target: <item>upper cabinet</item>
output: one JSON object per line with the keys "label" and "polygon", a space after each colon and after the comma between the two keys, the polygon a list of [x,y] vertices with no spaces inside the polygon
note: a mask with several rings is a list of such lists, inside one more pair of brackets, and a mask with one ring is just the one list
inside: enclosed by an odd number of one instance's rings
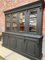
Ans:
{"label": "upper cabinet", "polygon": [[41,3],[39,6],[37,3],[37,6],[33,4],[34,5],[29,5],[18,8],[10,11],[5,14],[5,19],[6,17],[5,21],[6,25],[5,28],[6,26],[6,31],[9,32],[14,32],[23,33],[36,34],[41,34],[42,32],[42,9],[41,5],[42,7]]}

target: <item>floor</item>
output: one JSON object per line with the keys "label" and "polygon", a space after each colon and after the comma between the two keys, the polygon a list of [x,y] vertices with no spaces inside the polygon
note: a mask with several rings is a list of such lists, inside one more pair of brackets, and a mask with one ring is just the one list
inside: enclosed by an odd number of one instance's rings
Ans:
{"label": "floor", "polygon": [[[7,60],[32,60],[30,59],[29,59],[17,53],[6,48],[2,46],[2,44],[3,40],[1,38],[0,45],[0,56],[1,56]],[[43,42],[43,46],[42,51],[43,55],[42,60],[45,60],[45,38],[44,36]]]}
{"label": "floor", "polygon": [[2,46],[0,46],[0,56],[1,56],[7,60],[31,60],[19,54],[8,49]]}

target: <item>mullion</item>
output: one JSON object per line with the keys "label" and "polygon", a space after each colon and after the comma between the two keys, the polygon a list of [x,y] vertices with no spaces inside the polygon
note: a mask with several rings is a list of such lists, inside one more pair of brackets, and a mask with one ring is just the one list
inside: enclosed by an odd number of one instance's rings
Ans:
{"label": "mullion", "polygon": [[10,32],[12,32],[12,15],[10,13]]}
{"label": "mullion", "polygon": [[28,10],[29,11],[28,16],[29,20],[28,18],[28,32],[30,32],[29,29],[30,25],[29,27],[30,21],[30,15],[31,13],[30,12],[32,11]]}
{"label": "mullion", "polygon": [[25,26],[25,30],[28,34],[29,30],[29,10],[26,10],[26,17]]}
{"label": "mullion", "polygon": [[24,31],[25,33],[27,29],[26,26],[27,26],[26,23],[26,11],[24,11],[25,15],[25,19],[24,26]]}
{"label": "mullion", "polygon": [[18,11],[17,14],[16,20],[18,21],[16,21],[17,27],[17,33],[19,29],[18,23],[19,25],[18,15]]}

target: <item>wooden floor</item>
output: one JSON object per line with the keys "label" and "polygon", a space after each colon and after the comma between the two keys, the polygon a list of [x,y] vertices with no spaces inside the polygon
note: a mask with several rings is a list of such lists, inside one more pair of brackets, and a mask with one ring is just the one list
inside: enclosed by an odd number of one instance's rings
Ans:
{"label": "wooden floor", "polygon": [[0,60],[6,60],[1,56],[0,56]]}

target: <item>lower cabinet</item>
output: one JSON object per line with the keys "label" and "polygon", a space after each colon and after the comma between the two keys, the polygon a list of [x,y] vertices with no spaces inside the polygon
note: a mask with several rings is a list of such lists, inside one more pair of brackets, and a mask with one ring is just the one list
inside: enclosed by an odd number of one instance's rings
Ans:
{"label": "lower cabinet", "polygon": [[39,59],[40,60],[42,55],[42,37],[31,37],[30,35],[30,37],[17,34],[18,35],[14,34],[4,33],[3,36],[3,46],[7,47],[8,48],[21,54],[28,57],[29,58],[31,58],[33,60],[38,60]]}

